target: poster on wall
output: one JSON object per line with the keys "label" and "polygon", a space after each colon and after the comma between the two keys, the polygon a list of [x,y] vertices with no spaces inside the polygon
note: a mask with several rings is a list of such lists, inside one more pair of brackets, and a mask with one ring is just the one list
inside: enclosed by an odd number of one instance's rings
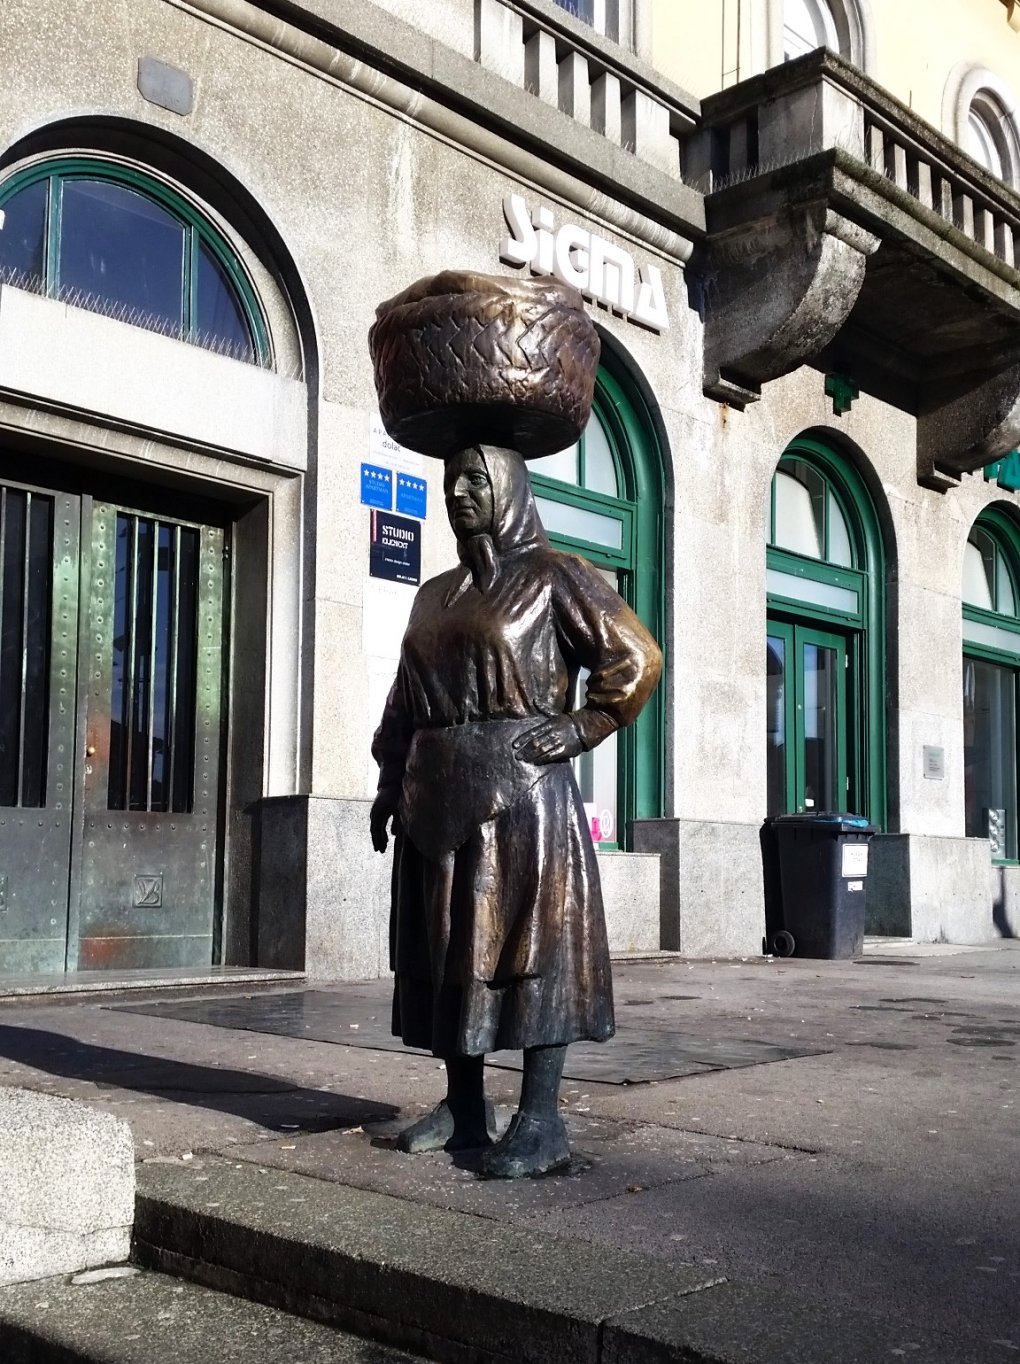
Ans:
{"label": "poster on wall", "polygon": [[417,586],[421,580],[421,522],[405,517],[373,509],[371,513],[369,572],[372,577]]}

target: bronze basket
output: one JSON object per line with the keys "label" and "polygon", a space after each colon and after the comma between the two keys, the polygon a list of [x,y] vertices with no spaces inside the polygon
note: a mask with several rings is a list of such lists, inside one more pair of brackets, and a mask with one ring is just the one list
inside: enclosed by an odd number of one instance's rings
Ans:
{"label": "bronze basket", "polygon": [[486,444],[516,449],[524,458],[537,458],[567,447],[577,440],[589,418],[600,351],[599,337],[577,290],[551,279],[537,280],[448,271],[422,280],[378,307],[369,339],[383,423],[393,439],[412,450],[442,458],[473,444]]}

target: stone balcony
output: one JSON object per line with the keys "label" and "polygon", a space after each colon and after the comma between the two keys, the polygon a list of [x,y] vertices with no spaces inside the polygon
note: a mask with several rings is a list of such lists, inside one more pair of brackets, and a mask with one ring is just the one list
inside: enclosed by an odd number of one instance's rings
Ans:
{"label": "stone balcony", "polygon": [[806,362],[843,373],[863,388],[918,416],[918,475],[922,482],[944,490],[966,471],[981,468],[1018,444],[1020,428],[1020,197],[860,72],[830,53],[818,51],[703,100],[700,127],[684,142],[682,166],[686,181],[706,194],[706,238],[699,246],[694,266],[703,284],[706,327],[706,393],[739,406],[756,399],[762,384]]}
{"label": "stone balcony", "polygon": [[661,76],[617,44],[605,40],[549,0],[475,0],[475,59],[485,68],[494,72],[649,164],[680,179],[681,142],[695,127],[698,105],[686,92],[668,86]]}

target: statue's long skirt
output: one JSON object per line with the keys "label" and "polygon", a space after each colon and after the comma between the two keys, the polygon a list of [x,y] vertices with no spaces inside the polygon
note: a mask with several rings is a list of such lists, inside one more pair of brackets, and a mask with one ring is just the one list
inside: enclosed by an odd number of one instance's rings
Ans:
{"label": "statue's long skirt", "polygon": [[569,764],[559,763],[511,807],[478,827],[463,846],[434,860],[426,857],[399,831],[396,840],[390,933],[391,965],[395,973],[393,1030],[407,1045],[427,1049],[442,1057],[609,1038],[614,1031],[611,973],[598,871],[581,799]]}

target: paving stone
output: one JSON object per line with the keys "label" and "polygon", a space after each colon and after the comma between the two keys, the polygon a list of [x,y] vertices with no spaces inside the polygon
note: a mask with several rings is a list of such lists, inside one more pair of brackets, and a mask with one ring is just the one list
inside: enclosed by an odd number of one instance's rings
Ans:
{"label": "paving stone", "polygon": [[273,1364],[414,1364],[413,1357],[392,1347],[348,1335],[324,1325],[157,1274],[143,1273],[126,1278],[77,1285],[60,1278],[0,1290],[0,1352],[6,1364],[63,1364],[79,1360],[109,1364]]}
{"label": "paving stone", "polygon": [[930,1333],[892,1318],[872,1316],[837,1303],[809,1299],[780,1284],[767,1287],[724,1283],[703,1291],[641,1308],[606,1323],[601,1364],[744,1364],[884,1364],[905,1359],[920,1364],[952,1360],[954,1364],[987,1364],[1000,1353],[982,1343]]}
{"label": "paving stone", "polygon": [[567,1113],[566,1118],[573,1159],[565,1173],[534,1180],[480,1181],[474,1174],[470,1155],[453,1156],[440,1152],[410,1156],[391,1148],[392,1135],[415,1114],[369,1128],[292,1136],[246,1148],[221,1148],[221,1154],[353,1186],[507,1222],[577,1206],[603,1205],[606,1200],[703,1177],[719,1168],[788,1158],[781,1148],[681,1132],[670,1128],[614,1122]]}
{"label": "paving stone", "polygon": [[12,1284],[126,1259],[129,1252],[134,1193],[133,1141],[127,1123],[78,1102],[8,1087],[0,1087],[0,1284]]}

